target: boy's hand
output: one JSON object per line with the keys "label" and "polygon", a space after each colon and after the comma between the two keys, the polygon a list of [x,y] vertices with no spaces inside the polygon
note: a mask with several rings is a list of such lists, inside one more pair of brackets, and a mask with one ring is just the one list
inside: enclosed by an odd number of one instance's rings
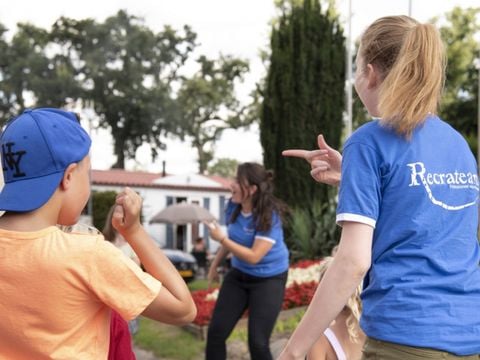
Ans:
{"label": "boy's hand", "polygon": [[140,218],[140,214],[142,206],[142,198],[133,190],[127,187],[122,192],[117,195],[115,208],[112,219],[112,226],[121,234],[130,233],[141,227]]}

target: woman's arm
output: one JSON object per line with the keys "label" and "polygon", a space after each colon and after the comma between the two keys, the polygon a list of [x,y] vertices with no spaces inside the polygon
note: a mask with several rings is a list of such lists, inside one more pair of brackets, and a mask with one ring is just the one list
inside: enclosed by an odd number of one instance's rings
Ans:
{"label": "woman's arm", "polygon": [[234,255],[242,260],[251,264],[255,264],[259,262],[273,246],[273,243],[264,239],[260,237],[256,237],[252,247],[248,247],[241,245],[230,239],[228,237],[222,230],[218,224],[214,222],[209,222],[211,223],[206,223],[209,228],[211,238],[220,243],[222,247],[233,253]]}
{"label": "woman's arm", "polygon": [[373,228],[365,224],[352,222],[344,222],[339,248],[331,265],[325,274],[315,293],[313,299],[300,323],[294,332],[278,360],[295,359],[304,359],[307,352],[344,307],[347,301],[370,267],[371,261],[371,252]]}
{"label": "woman's arm", "polygon": [[213,283],[219,281],[219,275],[217,269],[220,265],[223,259],[228,255],[229,251],[225,248],[221,246],[218,250],[215,256],[210,265],[209,270],[207,275],[208,283],[208,288],[212,287]]}
{"label": "woman's arm", "polygon": [[246,262],[250,264],[255,264],[259,262],[268,252],[272,248],[273,244],[272,242],[265,240],[261,238],[255,238],[254,244],[251,248],[241,245],[237,243],[225,236],[221,241],[222,246],[229,250],[231,252],[237,257]]}
{"label": "woman's arm", "polygon": [[225,247],[221,246],[220,246],[214,258],[211,263],[210,267],[214,267],[217,268],[225,257],[228,255],[229,251]]}

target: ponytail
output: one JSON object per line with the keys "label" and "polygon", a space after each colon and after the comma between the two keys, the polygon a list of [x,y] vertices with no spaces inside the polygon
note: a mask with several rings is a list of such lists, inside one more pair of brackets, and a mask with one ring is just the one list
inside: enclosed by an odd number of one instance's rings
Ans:
{"label": "ponytail", "polygon": [[443,88],[445,75],[445,54],[443,44],[437,29],[432,24],[421,24],[413,19],[406,16],[393,16],[379,19],[368,28],[362,39],[362,47],[367,47],[362,51],[366,65],[370,63],[376,65],[383,77],[379,90],[379,102],[378,107],[381,118],[380,122],[384,125],[392,128],[398,133],[406,137],[410,137],[415,127],[423,123],[429,113],[436,113]]}

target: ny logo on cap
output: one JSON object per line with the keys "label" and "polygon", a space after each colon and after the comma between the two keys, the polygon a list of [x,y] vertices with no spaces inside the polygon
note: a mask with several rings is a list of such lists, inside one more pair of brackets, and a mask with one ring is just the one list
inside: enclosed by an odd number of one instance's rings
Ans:
{"label": "ny logo on cap", "polygon": [[2,145],[3,170],[4,171],[11,170],[9,171],[14,171],[13,176],[14,178],[19,177],[23,177],[27,175],[21,171],[19,164],[22,158],[26,151],[22,150],[14,152],[12,151],[12,147],[16,143],[10,142]]}

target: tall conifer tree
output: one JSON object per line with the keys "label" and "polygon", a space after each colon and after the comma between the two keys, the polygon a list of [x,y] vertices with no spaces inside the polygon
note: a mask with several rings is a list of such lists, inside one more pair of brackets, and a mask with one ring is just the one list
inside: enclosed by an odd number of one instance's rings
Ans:
{"label": "tall conifer tree", "polygon": [[301,4],[292,0],[283,2],[281,16],[273,27],[271,37],[271,51],[269,68],[263,91],[263,102],[261,110],[260,136],[264,154],[264,163],[266,167],[274,170],[277,195],[293,208],[312,209],[313,203],[328,203],[329,192],[327,186],[318,184],[308,175],[310,168],[305,161],[281,157],[282,150],[292,148],[317,149],[316,138],[321,132],[332,147],[339,148],[343,124],[345,76],[345,40],[342,29],[332,7],[323,13],[319,0],[304,0]]}

